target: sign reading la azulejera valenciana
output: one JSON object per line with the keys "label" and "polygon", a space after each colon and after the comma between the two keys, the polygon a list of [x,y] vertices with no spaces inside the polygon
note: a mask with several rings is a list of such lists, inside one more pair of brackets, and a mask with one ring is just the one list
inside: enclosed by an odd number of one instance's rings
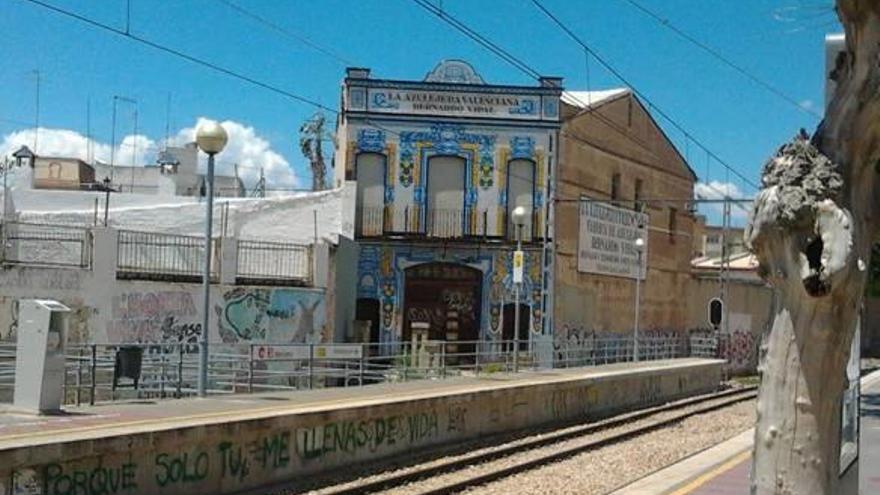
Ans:
{"label": "sign reading la azulejera valenciana", "polygon": [[367,103],[368,111],[399,114],[419,114],[430,115],[447,114],[463,116],[505,118],[510,119],[538,120],[542,118],[541,107],[541,97],[532,95],[498,94],[474,93],[446,91],[435,91],[370,88],[368,94]]}

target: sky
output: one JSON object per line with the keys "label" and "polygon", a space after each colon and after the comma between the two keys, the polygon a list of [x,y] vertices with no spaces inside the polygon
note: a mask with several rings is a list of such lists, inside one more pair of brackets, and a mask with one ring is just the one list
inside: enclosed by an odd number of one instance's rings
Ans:
{"label": "sky", "polygon": [[[0,0],[0,59],[7,61],[0,77],[0,153],[33,138],[36,104],[36,70],[40,75],[38,152],[85,152],[88,106],[94,156],[109,162],[114,95],[138,101],[136,105],[117,99],[115,162],[126,164],[150,161],[167,136],[176,143],[190,138],[199,119],[208,118],[224,122],[231,135],[231,147],[220,156],[220,170],[230,173],[234,162],[247,182],[253,182],[262,166],[272,187],[283,188],[309,187],[311,175],[298,147],[298,127],[318,110],[314,107],[59,14],[28,0]],[[840,31],[830,0],[641,0],[637,1],[798,103],[788,102],[705,53],[635,7],[629,0],[540,1],[649,99],[710,150],[756,184],[765,160],[801,127],[813,131],[819,119],[801,109],[822,113],[824,84],[824,35]],[[374,78],[420,79],[443,58],[468,60],[488,83],[533,85],[535,81],[467,38],[410,0],[284,0],[186,0],[171,2],[156,0],[39,0],[223,67],[333,109],[338,108],[345,66],[371,67]],[[528,0],[429,0],[544,74],[563,77],[565,88],[579,90],[618,87],[623,84],[591,58]],[[696,190],[710,196],[727,187],[732,195],[754,196],[755,188],[736,178],[665,120],[658,120],[700,178]],[[740,224],[746,215],[734,207],[734,221]],[[261,22],[241,12],[242,8],[268,22]],[[326,114],[330,132],[336,115]]]}

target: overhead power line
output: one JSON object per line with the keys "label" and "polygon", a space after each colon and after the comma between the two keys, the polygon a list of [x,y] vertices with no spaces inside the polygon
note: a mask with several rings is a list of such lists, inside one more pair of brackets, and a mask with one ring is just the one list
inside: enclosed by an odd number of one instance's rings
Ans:
{"label": "overhead power line", "polygon": [[[541,79],[541,73],[496,44],[492,42],[440,8],[424,0],[411,0],[416,4],[464,34],[501,58],[507,61],[531,77]],[[615,123],[596,110],[591,115],[602,121],[625,138],[641,146],[645,146],[633,138],[626,130],[621,128]],[[581,141],[587,144],[592,144],[590,141],[568,131],[566,134],[577,141]],[[731,196],[727,193],[706,182],[708,187],[726,198]],[[730,166],[725,163],[709,150],[693,140],[729,170]],[[583,105],[585,104],[573,94],[568,93],[573,99]],[[583,45],[585,52],[596,55],[589,47]],[[679,127],[685,134],[686,138],[694,139],[685,131]],[[626,80],[622,79],[627,86],[631,86]],[[632,87],[633,91],[639,94],[636,89]],[[741,205],[735,204],[740,208],[744,209]],[[597,60],[603,61],[597,56]]]}
{"label": "overhead power line", "polygon": [[248,18],[273,30],[288,38],[293,39],[325,55],[334,59],[344,65],[353,66],[358,64],[349,60],[329,49],[324,47],[304,36],[280,25],[229,0],[217,0],[243,16]]}
{"label": "overhead power line", "polygon": [[39,0],[25,0],[31,3],[60,14],[142,44],[198,65],[209,68],[215,71],[260,87],[289,98],[335,114],[337,111],[309,98],[291,92],[213,63],[178,50],[125,31],[65,9],[57,7]]}
{"label": "overhead power line", "polygon": [[[509,52],[454,17],[445,12],[440,8],[424,0],[413,0],[413,2],[451,26],[528,76],[539,81],[542,77],[539,71],[530,66]],[[592,113],[599,120],[626,139],[632,142],[643,149],[648,150],[648,146],[609,118],[603,115],[598,110]],[[591,107],[591,102],[584,102],[572,94],[568,95],[586,108]]]}
{"label": "overhead power line", "polygon": [[585,50],[589,52],[599,63],[649,105],[662,117],[674,127],[684,134],[686,138],[690,140],[717,161],[729,171],[754,188],[760,191],[760,186],[734,168],[696,138],[692,134],[657,105],[599,54],[589,46],[555,15],[551,12],[538,0],[531,0],[531,2],[549,18],[564,32],[573,40]]}
{"label": "overhead power line", "polygon": [[635,0],[620,0],[626,2],[656,21],[662,26],[670,30],[679,36],[712,56],[721,62],[771,93],[790,104],[799,110],[812,116],[818,119],[822,119],[822,115],[804,106],[795,99],[770,83],[762,79],[738,64],[732,61],[714,48],[695,38],[672,23],[668,19],[649,9]]}

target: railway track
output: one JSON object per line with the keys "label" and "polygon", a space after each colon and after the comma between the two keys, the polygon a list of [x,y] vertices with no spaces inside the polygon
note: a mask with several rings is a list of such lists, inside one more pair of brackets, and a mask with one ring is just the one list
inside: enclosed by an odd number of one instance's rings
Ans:
{"label": "railway track", "polygon": [[[437,463],[428,463],[424,466],[367,480],[349,482],[342,485],[325,487],[316,491],[322,495],[355,495],[384,492],[405,488],[407,494],[436,495],[457,493],[518,474],[527,472],[577,455],[592,450],[623,442],[647,433],[676,425],[688,418],[718,410],[757,397],[756,386],[700,396],[617,416],[593,423],[564,428],[521,441],[513,441],[496,448],[492,448]],[[523,459],[514,459],[518,456],[563,442],[566,446]],[[433,480],[429,487],[420,489],[418,484],[427,480]],[[621,430],[598,438],[589,438],[614,429]],[[455,478],[447,482],[436,483],[444,477]],[[504,464],[496,467],[491,464]],[[583,441],[576,441],[583,436]]]}

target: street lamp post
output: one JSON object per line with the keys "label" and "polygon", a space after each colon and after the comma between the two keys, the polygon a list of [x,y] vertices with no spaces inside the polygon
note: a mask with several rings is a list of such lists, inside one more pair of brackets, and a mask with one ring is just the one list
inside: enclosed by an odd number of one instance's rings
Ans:
{"label": "street lamp post", "polygon": [[112,183],[111,179],[107,176],[103,180],[103,185],[105,193],[104,212],[104,219],[103,223],[106,228],[108,225],[109,208],[110,194],[112,191]]}
{"label": "street lamp post", "polygon": [[205,397],[207,392],[209,351],[209,328],[210,280],[212,260],[212,232],[214,188],[214,156],[223,150],[227,142],[228,137],[224,128],[218,122],[208,122],[199,127],[196,133],[196,142],[199,148],[208,155],[207,169],[205,179],[207,201],[206,203],[205,246],[205,261],[203,275],[203,310],[202,327],[199,342],[199,364],[198,393],[199,397]]}
{"label": "street lamp post", "polygon": [[[520,298],[522,281],[520,273],[518,280],[514,273],[514,290],[515,297],[514,320],[514,372],[518,371],[519,338],[520,318]],[[522,229],[524,225],[527,213],[526,208],[522,206],[516,206],[511,214],[512,220],[516,228],[516,241],[517,245],[514,263],[514,268],[516,271],[517,256],[524,257],[522,253]],[[518,261],[523,264],[522,258]],[[521,271],[524,267],[519,268]]]}
{"label": "street lamp post", "polygon": [[642,273],[642,264],[644,241],[642,238],[637,238],[634,242],[637,254],[637,267],[635,293],[634,329],[633,338],[633,361],[639,361],[639,326],[640,304],[640,284]]}

